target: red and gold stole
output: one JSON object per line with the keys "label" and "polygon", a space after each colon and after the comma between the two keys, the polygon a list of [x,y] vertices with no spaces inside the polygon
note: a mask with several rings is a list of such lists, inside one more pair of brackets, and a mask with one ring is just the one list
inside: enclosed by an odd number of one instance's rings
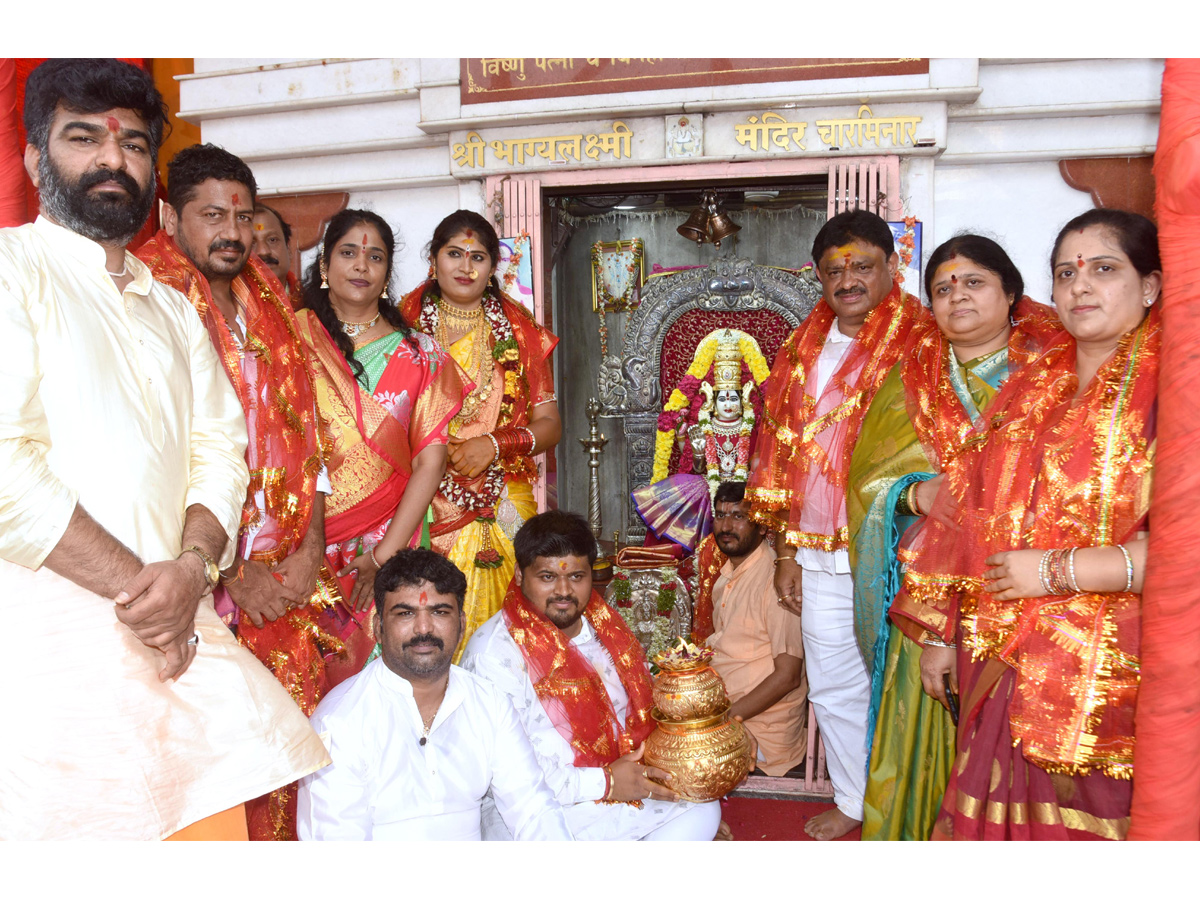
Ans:
{"label": "red and gold stole", "polygon": [[865,415],[875,393],[900,355],[912,328],[929,317],[917,298],[903,292],[895,281],[888,296],[869,315],[819,398],[813,394],[810,382],[815,383],[817,361],[835,318],[833,310],[823,298],[801,326],[794,331],[781,348],[774,363],[765,394],[760,457],[747,482],[746,496],[751,502],[755,519],[773,530],[784,531],[787,544],[830,551],[848,546],[848,522],[845,497],[850,460]]}
{"label": "red and gold stole", "polygon": [[[278,280],[253,254],[232,287],[245,312],[245,353],[237,346],[231,327],[212,300],[208,282],[166,232],[161,230],[136,253],[151,268],[154,278],[186,295],[204,323],[245,412],[249,437],[247,458],[251,479],[241,527],[261,526],[249,555],[254,559],[277,564],[289,555],[304,538],[311,518],[317,476],[322,464],[311,371],[288,299],[277,295]],[[265,509],[260,512],[253,499],[258,490],[265,494]]]}
{"label": "red and gold stole", "polygon": [[[197,309],[245,412],[248,434],[247,460],[251,477],[241,523],[242,532],[257,526],[253,545],[242,551],[250,559],[271,564],[280,563],[298,547],[309,529],[322,457],[311,370],[294,315],[276,276],[254,255],[231,287],[245,314],[245,353],[237,346],[233,332],[212,299],[208,282],[162,229],[135,254],[149,266],[155,279],[182,292]],[[325,690],[323,653],[341,651],[342,642],[318,625],[319,610],[313,602],[257,629],[248,618],[238,621],[237,609],[222,587],[216,594],[217,612],[237,624],[238,640],[269,668],[307,715],[312,713]],[[261,511],[254,499],[260,490],[265,500]]]}
{"label": "red and gold stole", "polygon": [[[954,390],[948,368],[954,364],[951,347],[933,320],[914,330],[910,346],[905,352],[901,375],[909,418],[929,460],[957,484],[961,484],[961,454],[981,449],[983,439]],[[1010,378],[1036,360],[1051,342],[1063,333],[1062,325],[1052,309],[1025,296],[1012,307],[1014,323],[1008,342],[1008,370]],[[926,631],[941,635],[943,640],[953,642],[958,620],[956,603],[947,603],[945,595],[934,597],[937,605],[927,606],[902,589],[893,602],[889,614],[903,632],[920,644]],[[929,537],[919,532],[911,545],[901,547],[900,557],[910,564],[920,555]],[[979,424],[985,426],[987,412]]]}
{"label": "red and gold stole", "polygon": [[695,555],[695,566],[697,582],[697,592],[693,605],[692,642],[701,644],[714,633],[713,616],[713,590],[721,570],[728,557],[717,546],[713,535],[709,534],[700,542]]}
{"label": "red and gold stole", "polygon": [[574,749],[576,767],[595,767],[607,764],[640,745],[655,727],[649,713],[653,705],[651,684],[643,648],[621,618],[593,591],[584,614],[616,667],[629,702],[625,723],[618,723],[603,682],[591,664],[559,629],[531,606],[514,580],[510,585],[502,610],[506,627],[523,656],[537,696],[556,729]]}
{"label": "red and gold stole", "polygon": [[1128,333],[1077,401],[1076,344],[1067,333],[1054,340],[1041,358],[1010,380],[989,410],[987,441],[952,485],[959,503],[951,525],[931,521],[930,549],[906,575],[906,589],[923,602],[960,602],[962,640],[976,658],[996,658],[1017,670],[1018,684],[1009,708],[1013,738],[1023,741],[1025,756],[1047,770],[1082,774],[1096,768],[1114,777],[1132,777],[1133,719],[1140,665],[1140,596],[1130,592],[1086,593],[1001,602],[983,590],[981,576],[988,556],[1011,549],[1104,546],[1127,541],[1146,525],[1153,468],[1161,318],[1156,305],[1139,327]]}

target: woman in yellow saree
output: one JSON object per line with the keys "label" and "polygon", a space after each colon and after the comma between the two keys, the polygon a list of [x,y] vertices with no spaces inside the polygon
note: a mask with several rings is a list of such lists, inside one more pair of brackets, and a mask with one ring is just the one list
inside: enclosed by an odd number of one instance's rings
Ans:
{"label": "woman in yellow saree", "polygon": [[[347,209],[330,219],[319,258],[305,278],[305,308],[297,312],[297,323],[312,362],[318,407],[326,433],[327,464],[333,491],[327,500],[325,523],[326,561],[318,581],[318,593],[324,592],[327,623],[346,644],[346,653],[329,663],[331,685],[359,672],[375,645],[369,622],[373,607],[373,583],[379,567],[397,551],[420,542],[428,509],[445,468],[448,421],[458,412],[470,384],[465,374],[433,340],[411,328],[388,297],[395,238],[387,222],[371,211]],[[334,340],[321,339],[325,330]]]}
{"label": "woman in yellow saree", "polygon": [[[856,635],[873,681],[868,735],[871,745],[862,839],[929,839],[955,756],[955,730],[950,714],[923,690],[922,653],[928,637],[921,626],[890,609],[901,583],[905,551],[920,531],[948,466],[961,454],[976,422],[1010,373],[1035,358],[1058,329],[1053,312],[1023,296],[1023,278],[1002,248],[988,238],[968,234],[955,237],[935,249],[926,268],[925,283],[935,320],[914,332],[900,362],[892,369],[868,411],[851,463],[848,508],[850,523]],[[942,672],[924,672],[925,679],[940,678]]]}
{"label": "woman in yellow saree", "polygon": [[460,209],[439,223],[429,246],[430,278],[403,298],[400,309],[406,318],[448,350],[476,384],[451,422],[447,470],[433,503],[432,548],[454,562],[466,575],[465,628],[452,660],[457,663],[471,634],[501,608],[516,564],[511,538],[525,521],[537,512],[531,485],[538,473],[532,456],[556,446],[562,432],[548,357],[559,340],[539,325],[525,308],[502,292],[494,274],[499,257],[499,239],[488,221],[474,212]]}

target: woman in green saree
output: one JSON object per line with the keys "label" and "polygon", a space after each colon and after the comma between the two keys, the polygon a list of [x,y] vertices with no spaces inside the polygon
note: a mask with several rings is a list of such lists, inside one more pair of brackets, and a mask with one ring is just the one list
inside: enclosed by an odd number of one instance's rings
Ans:
{"label": "woman in green saree", "polygon": [[917,331],[870,406],[852,458],[848,494],[856,635],[873,682],[868,736],[871,746],[862,839],[928,839],[955,759],[955,730],[949,711],[923,689],[923,679],[940,687],[945,672],[954,688],[953,652],[917,624],[933,611],[907,610],[908,617],[897,616],[893,606],[907,560],[948,468],[968,445],[975,425],[1009,373],[1035,358],[1060,326],[1051,310],[1023,296],[1023,278],[1003,249],[989,238],[964,233],[936,248],[926,267],[925,286],[935,320]]}

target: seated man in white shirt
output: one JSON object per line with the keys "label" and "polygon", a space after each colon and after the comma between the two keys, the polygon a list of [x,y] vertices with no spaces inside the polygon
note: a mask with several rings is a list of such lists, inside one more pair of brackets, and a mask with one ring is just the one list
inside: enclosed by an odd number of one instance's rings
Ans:
{"label": "seated man in white shirt", "polygon": [[[596,558],[596,543],[586,522],[579,515],[556,510],[532,517],[515,536],[516,571],[502,610],[477,630],[468,643],[462,661],[463,667],[485,678],[510,697],[529,736],[539,762],[577,840],[712,840],[721,821],[718,802],[696,804],[678,800],[678,795],[650,778],[669,783],[670,773],[642,764],[643,742],[653,728],[651,687],[646,658],[639,643],[620,617],[592,589],[592,565]],[[485,801],[483,831],[485,840],[510,838],[497,796],[500,818]]]}
{"label": "seated man in white shirt", "polygon": [[375,638],[381,642],[381,657],[327,694],[310,721],[326,741],[333,763],[301,781],[298,799],[298,833],[301,840],[478,840],[481,836],[481,800],[489,790],[499,814],[518,839],[571,840],[561,808],[544,780],[529,742],[507,698],[484,681],[450,663],[462,629],[466,579],[453,563],[427,549],[402,550],[385,563],[375,578]]}

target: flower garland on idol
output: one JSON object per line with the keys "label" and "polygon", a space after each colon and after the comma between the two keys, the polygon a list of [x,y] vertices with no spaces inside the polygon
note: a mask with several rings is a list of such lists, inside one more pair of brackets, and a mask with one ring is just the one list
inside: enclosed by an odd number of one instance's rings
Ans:
{"label": "flower garland on idol", "polygon": [[[504,387],[496,429],[507,427],[512,423],[519,385],[524,381],[519,352],[512,325],[505,314],[499,298],[489,288],[481,299],[485,320],[489,325],[494,342],[491,356],[504,372]],[[439,487],[439,492],[463,511],[482,510],[481,518],[492,517],[497,503],[504,488],[506,475],[511,470],[499,461],[494,461],[487,467],[483,485],[477,492],[458,483],[451,471],[447,470]],[[420,320],[422,330],[429,334],[437,334],[439,322],[438,304],[441,298],[437,290],[430,292],[423,301]],[[517,469],[524,467],[526,460],[515,461]]]}
{"label": "flower garland on idol", "polygon": [[[667,478],[676,432],[687,411],[691,408],[698,394],[702,378],[709,375],[718,346],[718,336],[723,329],[718,329],[702,340],[686,373],[670,396],[658,418],[651,484]],[[770,374],[770,367],[756,343],[749,335],[739,332],[738,345],[743,363],[743,372],[748,370],[754,381],[760,387]],[[745,417],[747,404],[743,404],[743,412]]]}

